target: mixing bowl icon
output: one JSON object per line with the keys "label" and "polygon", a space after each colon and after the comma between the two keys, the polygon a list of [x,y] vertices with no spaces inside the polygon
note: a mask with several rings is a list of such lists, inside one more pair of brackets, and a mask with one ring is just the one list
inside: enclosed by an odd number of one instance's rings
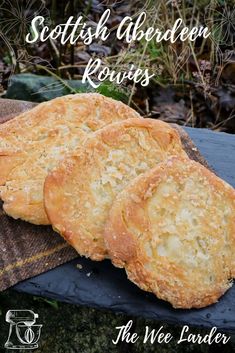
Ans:
{"label": "mixing bowl icon", "polygon": [[[31,325],[31,326],[23,324],[18,324],[16,327],[16,333],[19,340],[23,345],[34,345],[38,342],[39,338],[40,338],[41,330],[42,325],[34,324],[36,325]],[[33,347],[36,348],[35,346]]]}
{"label": "mixing bowl icon", "polygon": [[33,312],[32,310],[17,310],[9,310],[6,314],[6,321],[10,324],[9,328],[9,332],[7,340],[4,346],[8,349],[34,349],[38,348],[38,342],[40,337],[42,325],[38,324],[35,324],[37,317],[38,319],[38,314]]}

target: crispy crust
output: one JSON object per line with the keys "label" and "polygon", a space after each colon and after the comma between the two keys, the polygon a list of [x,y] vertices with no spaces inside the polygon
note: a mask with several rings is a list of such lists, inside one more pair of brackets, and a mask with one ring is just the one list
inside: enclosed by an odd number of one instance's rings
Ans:
{"label": "crispy crust", "polygon": [[95,260],[101,260],[107,256],[103,235],[104,225],[110,208],[115,197],[129,181],[173,154],[187,156],[182,147],[178,133],[167,124],[163,122],[150,119],[128,119],[127,121],[111,124],[93,134],[76,156],[69,158],[47,177],[44,186],[44,196],[45,208],[49,219],[55,230],[59,232],[80,254],[90,257]]}
{"label": "crispy crust", "polygon": [[143,289],[154,293],[158,298],[169,301],[176,308],[200,308],[216,302],[219,298],[231,285],[231,280],[235,275],[234,253],[235,249],[235,190],[204,167],[196,162],[178,157],[173,157],[137,178],[119,194],[112,206],[105,229],[105,239],[111,260],[115,266],[125,268],[129,279]]}
{"label": "crispy crust", "polygon": [[0,126],[0,186],[0,195],[4,203],[4,209],[7,214],[15,218],[19,218],[37,224],[49,224],[43,205],[43,186],[46,175],[67,153],[72,151],[85,140],[89,133],[95,131],[108,124],[117,121],[124,120],[128,118],[140,118],[139,114],[129,107],[122,103],[98,94],[91,94],[79,94],[60,97],[48,102],[42,103],[36,107],[5,123]]}

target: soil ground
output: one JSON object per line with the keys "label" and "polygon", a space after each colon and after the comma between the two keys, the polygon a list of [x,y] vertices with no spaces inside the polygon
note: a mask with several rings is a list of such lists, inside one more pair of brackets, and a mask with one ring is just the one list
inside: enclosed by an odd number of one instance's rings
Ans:
{"label": "soil ground", "polygon": [[[129,317],[125,315],[101,310],[52,301],[42,298],[16,292],[13,290],[8,290],[0,294],[0,353],[10,351],[4,349],[4,344],[7,338],[9,328],[5,320],[5,315],[8,309],[30,309],[39,314],[39,318],[37,322],[43,325],[38,349],[31,352],[40,353],[146,353],[230,353],[235,352],[235,343],[231,342],[235,337],[231,337],[231,341],[224,346],[219,344],[215,345],[181,344],[177,346],[177,340],[179,339],[182,327],[173,326],[151,320],[147,320],[139,317]],[[130,320],[133,320],[134,330],[140,337],[138,341],[134,344],[122,344],[114,345],[111,340],[116,340],[117,335],[117,331],[116,327],[124,325]],[[162,324],[164,327],[164,332],[170,332],[174,338],[171,342],[167,344],[149,343],[143,344],[143,336],[146,326],[158,330]],[[190,327],[192,333],[206,335],[208,331]],[[11,350],[11,352],[31,353],[29,350]]]}

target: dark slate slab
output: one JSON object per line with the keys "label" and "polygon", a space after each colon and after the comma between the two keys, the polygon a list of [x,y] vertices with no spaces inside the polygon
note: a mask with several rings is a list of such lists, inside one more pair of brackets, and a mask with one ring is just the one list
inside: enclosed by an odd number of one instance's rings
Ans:
{"label": "dark slate slab", "polygon": [[[154,296],[143,291],[126,279],[126,273],[122,270],[114,268],[108,260],[101,262],[93,262],[87,259],[81,258],[77,259],[38,276],[20,283],[12,288],[19,291],[47,297],[71,303],[109,309],[133,315],[143,316],[165,322],[179,324],[186,324],[193,326],[211,327],[215,326],[222,330],[227,330],[235,334],[235,286],[232,287],[221,299],[218,303],[209,307],[198,310],[175,310],[169,304],[159,300]],[[223,133],[217,133],[202,129],[185,128],[198,148],[218,175],[235,187],[235,135],[231,135]]]}
{"label": "dark slate slab", "polygon": [[203,129],[199,129],[187,128],[185,129],[200,151],[214,170],[216,174],[229,183],[235,188],[235,135],[219,132],[213,132],[209,130]]}

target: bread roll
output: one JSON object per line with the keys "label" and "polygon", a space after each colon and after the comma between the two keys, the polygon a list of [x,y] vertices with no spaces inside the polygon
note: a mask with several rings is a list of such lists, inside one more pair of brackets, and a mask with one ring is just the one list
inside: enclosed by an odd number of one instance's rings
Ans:
{"label": "bread roll", "polygon": [[125,268],[129,279],[145,290],[153,293],[159,298],[170,302],[174,308],[200,308],[215,303],[226,290],[230,288],[232,284],[231,280],[235,274],[235,262],[234,258],[235,246],[235,190],[200,164],[192,160],[179,157],[173,157],[137,178],[118,195],[111,209],[105,230],[105,238],[110,257],[114,265]]}
{"label": "bread roll", "polygon": [[57,169],[50,173],[46,179],[44,189],[44,198],[46,211],[53,228],[63,236],[79,253],[95,260],[103,260],[107,255],[103,235],[105,223],[112,203],[118,193],[134,178],[173,154],[185,156],[178,133],[166,123],[150,119],[128,119],[127,121],[119,122],[106,126],[92,135],[76,155],[65,160]]}
{"label": "bread roll", "polygon": [[131,118],[139,118],[139,114],[129,107],[122,103],[98,94],[78,94],[65,96],[40,104],[36,107],[5,123],[0,126],[0,186],[0,196],[4,203],[3,207],[6,213],[14,218],[19,218],[35,224],[49,224],[43,205],[43,186],[46,175],[51,170],[62,160],[67,153],[73,151],[85,140],[89,133],[93,132],[110,123]]}

